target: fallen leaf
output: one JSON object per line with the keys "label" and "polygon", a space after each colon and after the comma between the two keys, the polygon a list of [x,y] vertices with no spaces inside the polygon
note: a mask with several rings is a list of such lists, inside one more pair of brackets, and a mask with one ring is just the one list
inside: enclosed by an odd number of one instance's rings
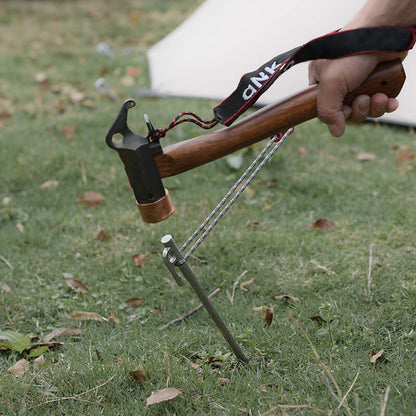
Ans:
{"label": "fallen leaf", "polygon": [[44,342],[33,344],[26,348],[24,352],[28,353],[34,350],[41,349],[45,349],[42,351],[46,351],[47,349],[59,347],[65,344],[63,342],[53,341],[51,342]]}
{"label": "fallen leaf", "polygon": [[279,295],[274,297],[276,298],[274,299],[284,300],[299,301],[300,299],[296,297],[288,295]]}
{"label": "fallen leaf", "polygon": [[230,379],[226,378],[220,378],[217,380],[217,384],[224,386],[228,384],[230,381]]}
{"label": "fallen leaf", "polygon": [[116,324],[120,324],[120,321],[115,311],[111,311],[110,316],[109,318],[113,320]]}
{"label": "fallen leaf", "polygon": [[402,148],[401,150],[400,148],[395,158],[395,163],[399,165],[402,164],[408,164],[412,163],[415,159],[416,155],[416,153],[412,151],[408,148]]}
{"label": "fallen leaf", "polygon": [[34,367],[37,368],[38,368],[44,365],[46,362],[44,355],[41,355],[34,359]]}
{"label": "fallen leaf", "polygon": [[101,231],[97,234],[96,239],[100,241],[108,241],[112,239],[111,236],[106,233],[102,230],[99,230]]}
{"label": "fallen leaf", "polygon": [[57,188],[59,186],[60,182],[57,180],[49,180],[45,182],[39,187],[42,189],[46,189]]}
{"label": "fallen leaf", "polygon": [[277,188],[278,184],[278,181],[276,179],[272,179],[268,181],[267,182],[267,187],[271,189]]}
{"label": "fallen leaf", "polygon": [[133,371],[129,371],[129,373],[133,378],[139,382],[139,384],[144,384],[146,380],[146,379],[145,375],[144,370],[131,370]]}
{"label": "fallen leaf", "polygon": [[26,352],[29,352],[28,357],[33,358],[41,356],[47,351],[48,351],[49,347],[45,345],[43,346],[41,346],[32,348],[28,351]]}
{"label": "fallen leaf", "polygon": [[138,266],[142,266],[148,258],[150,256],[147,254],[137,254],[133,256],[132,255],[132,259],[135,265]]}
{"label": "fallen leaf", "polygon": [[134,77],[130,76],[124,76],[121,80],[121,84],[125,86],[131,86],[135,84],[135,81]]}
{"label": "fallen leaf", "polygon": [[328,231],[332,230],[335,226],[335,225],[332,221],[325,219],[319,219],[313,223],[313,228],[318,229],[322,231]]}
{"label": "fallen leaf", "polygon": [[74,125],[65,125],[61,130],[61,131],[66,137],[70,143],[72,143],[74,142],[74,138],[72,133],[75,132],[76,128]]}
{"label": "fallen leaf", "polygon": [[20,223],[17,223],[16,226],[19,231],[19,232],[23,233],[24,231],[24,225]]}
{"label": "fallen leaf", "polygon": [[12,291],[10,287],[6,284],[2,282],[0,282],[0,289],[5,292],[10,293],[12,293]]}
{"label": "fallen leaf", "polygon": [[162,310],[160,307],[154,307],[150,312],[154,315],[159,317],[163,315]]}
{"label": "fallen leaf", "polygon": [[272,308],[266,307],[264,307],[263,310],[263,315],[262,320],[265,324],[270,325],[272,324],[274,312]]}
{"label": "fallen leaf", "polygon": [[25,360],[26,359],[22,359],[18,361],[11,367],[7,369],[8,372],[15,376],[22,376],[25,372],[29,370],[30,366],[29,361]]}
{"label": "fallen leaf", "polygon": [[141,298],[137,298],[133,297],[131,298],[130,298],[125,301],[126,305],[130,308],[135,308],[139,306],[142,303],[143,299]]}
{"label": "fallen leaf", "polygon": [[74,320],[81,320],[79,321],[88,320],[93,320],[101,322],[106,322],[109,320],[94,312],[74,311],[70,316],[69,319]]}
{"label": "fallen leaf", "polygon": [[93,207],[98,205],[105,201],[105,197],[95,192],[88,192],[79,197],[76,201],[76,203],[85,207]]}
{"label": "fallen leaf", "polygon": [[138,75],[141,74],[142,70],[142,68],[140,67],[127,67],[126,71],[126,75],[129,76],[133,77]]}
{"label": "fallen leaf", "polygon": [[21,353],[29,346],[31,341],[29,337],[18,332],[10,330],[0,331],[0,347],[13,350]]}
{"label": "fallen leaf", "polygon": [[377,352],[373,351],[371,353],[372,355],[370,359],[370,362],[373,363],[379,362],[385,364],[389,362],[389,361],[384,355],[384,351],[382,348],[381,350]]}
{"label": "fallen leaf", "polygon": [[374,160],[376,159],[376,155],[372,153],[359,153],[356,159],[358,161],[369,161]]}
{"label": "fallen leaf", "polygon": [[35,81],[38,83],[43,83],[47,81],[47,77],[46,74],[41,72],[42,73],[37,73],[35,76]]}
{"label": "fallen leaf", "polygon": [[305,157],[309,156],[309,152],[303,147],[299,147],[299,150],[298,148],[300,156]]}
{"label": "fallen leaf", "polygon": [[96,347],[95,350],[98,362],[99,361],[103,361],[103,359],[100,353]]}
{"label": "fallen leaf", "polygon": [[182,394],[182,392],[181,391],[177,389],[172,387],[169,387],[164,389],[155,391],[146,399],[146,408],[147,406],[155,404],[172,400]]}
{"label": "fallen leaf", "polygon": [[49,342],[53,339],[57,337],[74,335],[78,335],[82,332],[81,328],[75,327],[68,327],[64,328],[57,328],[49,333],[44,337],[42,338],[43,342]]}
{"label": "fallen leaf", "polygon": [[82,92],[78,91],[74,91],[70,94],[70,98],[72,102],[72,103],[76,104],[81,102],[84,98],[84,94]]}
{"label": "fallen leaf", "polygon": [[81,281],[76,279],[67,279],[66,282],[69,287],[76,292],[87,293],[89,292],[89,290],[87,286]]}

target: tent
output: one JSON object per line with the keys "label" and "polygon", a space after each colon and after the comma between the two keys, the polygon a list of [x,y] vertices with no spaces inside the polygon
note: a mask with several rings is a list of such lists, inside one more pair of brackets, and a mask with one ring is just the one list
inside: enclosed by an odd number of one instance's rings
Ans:
{"label": "tent", "polygon": [[[206,98],[221,101],[235,89],[242,74],[253,71],[270,59],[277,55],[341,27],[363,6],[364,0],[323,0],[317,1],[293,0],[289,1],[275,0],[206,0],[188,19],[148,51],[148,60],[152,93],[161,96],[172,96]],[[399,97],[400,107],[396,112],[383,116],[382,120],[391,123],[416,126],[416,114],[413,108],[413,99],[416,95],[416,51],[409,54],[404,63],[407,78],[405,86]],[[307,86],[307,64],[299,64],[279,78],[261,98],[257,104],[266,105],[293,94]]]}

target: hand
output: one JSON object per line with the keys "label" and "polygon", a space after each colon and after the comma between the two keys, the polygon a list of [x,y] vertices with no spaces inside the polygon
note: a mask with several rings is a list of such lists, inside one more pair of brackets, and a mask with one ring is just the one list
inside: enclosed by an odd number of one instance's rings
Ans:
{"label": "hand", "polygon": [[396,110],[399,104],[397,99],[388,97],[382,93],[377,93],[371,96],[365,95],[358,96],[350,106],[344,105],[343,101],[346,95],[361,85],[375,68],[379,62],[398,58],[404,58],[404,54],[365,54],[333,60],[319,60],[311,62],[309,66],[309,84],[318,84],[317,110],[319,119],[328,125],[329,131],[333,136],[338,137],[344,133],[346,120],[355,123],[363,122],[367,117],[379,117],[385,114]]}

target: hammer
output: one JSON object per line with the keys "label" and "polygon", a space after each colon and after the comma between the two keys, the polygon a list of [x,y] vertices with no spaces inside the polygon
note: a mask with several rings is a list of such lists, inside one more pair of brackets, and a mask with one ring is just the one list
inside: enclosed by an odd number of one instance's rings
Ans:
{"label": "hammer", "polygon": [[[127,124],[127,114],[129,109],[135,106],[135,100],[127,99],[123,104],[118,115],[106,135],[106,142],[109,147],[117,151],[123,163],[136,199],[137,204],[144,223],[157,223],[169,217],[175,211],[168,192],[162,184],[162,178],[176,175],[210,162],[286,130],[291,127],[317,117],[316,103],[318,86],[314,85],[290,97],[265,107],[231,126],[171,145],[163,149],[158,140],[152,140],[153,127],[149,119],[145,117],[148,130],[147,136],[141,136],[131,131]],[[397,97],[405,81],[405,74],[400,60],[380,63],[372,74],[355,90],[346,96],[345,104],[349,105],[357,95],[372,95],[379,91],[390,97]],[[114,140],[114,136],[119,134],[123,137],[119,140]]]}

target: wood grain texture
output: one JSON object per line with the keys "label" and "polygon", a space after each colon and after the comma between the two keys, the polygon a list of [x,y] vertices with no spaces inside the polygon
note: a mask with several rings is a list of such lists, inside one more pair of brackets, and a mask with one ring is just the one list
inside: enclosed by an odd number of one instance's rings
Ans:
{"label": "wood grain texture", "polygon": [[[155,159],[161,178],[178,174],[205,164],[279,133],[313,118],[317,116],[316,104],[317,94],[317,86],[312,86],[288,98],[274,104],[265,107],[231,126],[172,145],[165,148],[162,155],[158,155]],[[363,94],[371,95],[377,92],[382,92],[391,97],[397,97],[405,81],[405,74],[400,60],[381,63],[361,86],[346,97],[345,103],[349,104],[357,96]]]}

